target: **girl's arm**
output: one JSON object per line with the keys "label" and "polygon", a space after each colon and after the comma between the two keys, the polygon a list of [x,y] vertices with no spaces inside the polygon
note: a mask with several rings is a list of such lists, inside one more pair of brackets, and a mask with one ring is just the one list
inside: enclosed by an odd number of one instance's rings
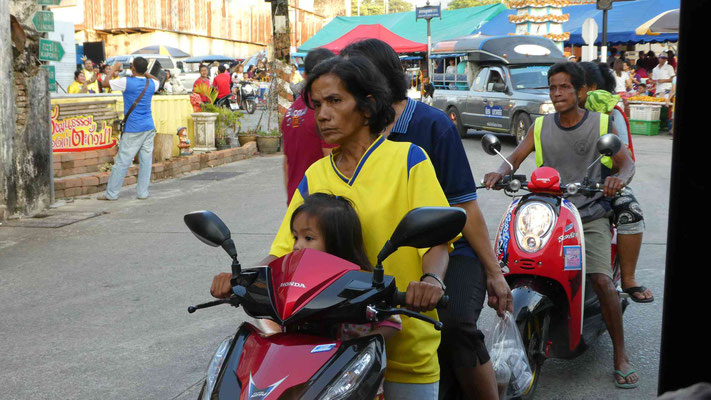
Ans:
{"label": "girl's arm", "polygon": [[386,341],[390,338],[395,335],[399,329],[389,326],[381,326],[372,330],[371,334],[380,334],[384,339]]}

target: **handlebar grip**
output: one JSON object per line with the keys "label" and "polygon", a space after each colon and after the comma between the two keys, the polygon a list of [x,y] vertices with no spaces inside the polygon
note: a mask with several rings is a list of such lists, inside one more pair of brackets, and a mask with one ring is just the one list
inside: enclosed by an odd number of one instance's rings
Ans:
{"label": "handlebar grip", "polygon": [[[396,291],[393,296],[393,302],[395,306],[406,306],[406,292]],[[449,303],[450,299],[448,295],[443,295],[437,303],[436,308],[447,308]]]}

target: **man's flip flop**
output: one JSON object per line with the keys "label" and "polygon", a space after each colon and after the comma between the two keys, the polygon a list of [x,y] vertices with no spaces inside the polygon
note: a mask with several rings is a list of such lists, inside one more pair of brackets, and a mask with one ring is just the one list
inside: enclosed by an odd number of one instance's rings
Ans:
{"label": "man's flip flop", "polygon": [[[619,383],[615,376],[615,386],[619,388],[626,389],[632,389],[638,387],[638,382],[632,383]],[[615,375],[618,375],[624,379],[626,380],[627,377],[632,374],[635,373],[635,369],[631,369],[627,374],[623,374],[620,370],[615,370]]]}
{"label": "man's flip flop", "polygon": [[644,286],[634,286],[636,287],[632,287],[625,289],[622,291],[630,295],[631,300],[638,303],[649,303],[653,301],[654,301],[654,296],[651,297],[646,299],[640,299],[638,298],[633,294],[638,293],[642,293],[647,290],[649,290]]}

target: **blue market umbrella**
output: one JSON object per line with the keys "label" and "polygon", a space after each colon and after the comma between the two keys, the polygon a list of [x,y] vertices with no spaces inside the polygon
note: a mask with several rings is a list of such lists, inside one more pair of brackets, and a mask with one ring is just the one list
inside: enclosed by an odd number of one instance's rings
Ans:
{"label": "blue market umbrella", "polygon": [[168,55],[175,58],[180,58],[189,57],[191,55],[179,49],[173,47],[161,45],[153,45],[151,46],[147,46],[133,52],[132,54],[155,54]]}

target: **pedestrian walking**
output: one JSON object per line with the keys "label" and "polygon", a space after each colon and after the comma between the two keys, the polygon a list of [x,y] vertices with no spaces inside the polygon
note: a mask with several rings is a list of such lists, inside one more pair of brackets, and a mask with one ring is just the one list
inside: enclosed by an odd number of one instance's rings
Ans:
{"label": "pedestrian walking", "polygon": [[[119,142],[119,150],[114,163],[105,193],[98,195],[97,200],[117,200],[127,172],[134,158],[138,153],[140,163],[137,181],[137,199],[145,199],[149,197],[148,189],[150,181],[152,165],[155,128],[152,116],[151,103],[153,95],[159,87],[159,81],[147,71],[148,63],[144,57],[136,57],[131,64],[132,76],[112,80],[104,81],[104,86],[110,86],[112,90],[121,90],[123,95],[125,127]],[[112,66],[111,74],[121,66],[118,62]]]}

